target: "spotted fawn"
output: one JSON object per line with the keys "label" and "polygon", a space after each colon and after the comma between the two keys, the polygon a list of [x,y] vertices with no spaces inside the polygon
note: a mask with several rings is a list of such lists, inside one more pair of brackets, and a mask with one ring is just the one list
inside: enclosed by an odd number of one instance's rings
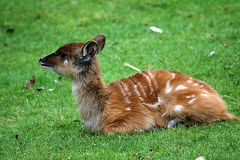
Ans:
{"label": "spotted fawn", "polygon": [[155,128],[170,128],[175,126],[176,124],[181,123],[188,125],[199,124],[208,124],[218,121],[235,120],[239,121],[240,119],[228,112],[226,104],[216,91],[206,83],[181,73],[167,70],[145,71],[136,74],[113,82],[108,85],[104,84],[101,77],[100,66],[96,55],[101,52],[105,44],[105,35],[99,34],[91,40],[85,43],[71,43],[63,45],[53,53],[47,56],[40,58],[39,62],[42,67],[52,70],[61,75],[66,76],[71,78],[73,82],[72,89],[78,103],[78,108],[85,127],[93,132],[102,132],[110,134],[117,133],[132,133],[136,131],[143,131]]}

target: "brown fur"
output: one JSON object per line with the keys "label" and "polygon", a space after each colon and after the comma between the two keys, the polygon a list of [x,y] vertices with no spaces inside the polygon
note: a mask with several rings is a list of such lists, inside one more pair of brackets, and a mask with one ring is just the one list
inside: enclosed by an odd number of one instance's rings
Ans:
{"label": "brown fur", "polygon": [[53,70],[59,74],[73,78],[73,92],[77,99],[79,112],[86,128],[94,132],[102,131],[109,134],[114,133],[131,133],[135,131],[142,131],[158,127],[167,127],[171,120],[179,119],[187,124],[209,124],[217,121],[236,120],[240,119],[228,112],[226,105],[218,93],[204,82],[192,78],[183,74],[166,70],[150,71],[145,71],[111,83],[112,84],[106,85],[102,82],[99,63],[95,55],[103,49],[105,42],[105,37],[102,35],[98,35],[93,40],[86,43],[71,43],[60,47],[57,51],[50,55],[40,59],[41,65]]}

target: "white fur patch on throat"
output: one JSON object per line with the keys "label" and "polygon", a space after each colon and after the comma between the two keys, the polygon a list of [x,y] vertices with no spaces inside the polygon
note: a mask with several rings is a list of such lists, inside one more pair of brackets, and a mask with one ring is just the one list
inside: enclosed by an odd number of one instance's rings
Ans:
{"label": "white fur patch on throat", "polygon": [[64,65],[68,65],[68,60],[64,60]]}

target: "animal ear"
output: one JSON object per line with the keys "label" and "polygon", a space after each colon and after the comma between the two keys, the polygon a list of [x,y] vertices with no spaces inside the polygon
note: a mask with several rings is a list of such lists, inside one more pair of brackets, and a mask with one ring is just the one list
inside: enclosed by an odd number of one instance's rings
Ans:
{"label": "animal ear", "polygon": [[100,53],[104,47],[106,39],[106,38],[103,34],[99,34],[95,36],[92,40],[96,42],[97,42],[97,53]]}
{"label": "animal ear", "polygon": [[80,57],[80,61],[84,63],[85,62],[89,62],[92,57],[94,57],[97,52],[97,42],[92,40],[93,41],[87,41],[89,42],[85,43],[82,49],[82,56]]}
{"label": "animal ear", "polygon": [[102,34],[98,34],[98,35],[94,37],[91,41],[89,41],[86,43],[84,45],[82,49],[82,55],[79,59],[80,64],[81,63],[85,63],[90,61],[91,59],[92,58],[101,51],[104,47],[105,43],[105,39],[106,39],[104,35]]}

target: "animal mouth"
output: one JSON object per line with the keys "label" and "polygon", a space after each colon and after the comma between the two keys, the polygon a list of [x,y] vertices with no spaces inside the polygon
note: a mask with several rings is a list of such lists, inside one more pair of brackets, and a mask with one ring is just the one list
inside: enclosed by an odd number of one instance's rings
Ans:
{"label": "animal mouth", "polygon": [[41,66],[46,67],[51,67],[53,66],[42,62],[39,62]]}
{"label": "animal mouth", "polygon": [[40,64],[42,68],[49,70],[53,70],[53,66],[49,64],[45,63],[41,61],[39,61]]}
{"label": "animal mouth", "polygon": [[40,58],[39,61],[39,63],[42,67],[47,68],[52,68],[53,66],[47,63],[45,63],[45,58]]}

